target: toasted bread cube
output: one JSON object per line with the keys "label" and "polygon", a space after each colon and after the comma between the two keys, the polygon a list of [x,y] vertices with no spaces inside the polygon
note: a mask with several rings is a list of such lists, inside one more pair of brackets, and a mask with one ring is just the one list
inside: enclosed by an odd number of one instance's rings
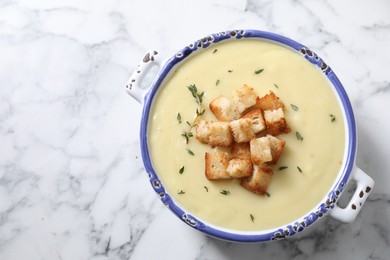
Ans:
{"label": "toasted bread cube", "polygon": [[206,151],[205,156],[205,173],[207,180],[227,179],[231,178],[229,174],[227,174],[226,170],[228,166],[229,159],[228,158],[228,154],[223,152],[219,153],[207,153]]}
{"label": "toasted bread cube", "polygon": [[257,107],[263,110],[275,110],[279,108],[283,108],[285,107],[282,101],[276,96],[274,92],[270,91],[270,93],[262,97],[257,99],[256,103],[256,107]]}
{"label": "toasted bread cube", "polygon": [[208,122],[204,120],[200,120],[197,125],[196,128],[196,139],[205,144],[208,144],[209,142],[210,130]]}
{"label": "toasted bread cube", "polygon": [[258,97],[254,91],[254,89],[245,84],[241,87],[242,88],[236,89],[233,93],[233,103],[236,107],[239,113],[243,112],[248,108],[256,104],[257,97]]}
{"label": "toasted bread cube", "polygon": [[282,108],[277,108],[279,109],[271,110],[265,110],[264,113],[264,118],[266,123],[267,129],[267,133],[268,133],[275,136],[281,134],[285,133],[289,133],[291,130],[288,126],[286,121],[285,118]]}
{"label": "toasted bread cube", "polygon": [[229,161],[228,166],[226,172],[233,178],[242,178],[247,177],[252,175],[253,165],[250,159],[244,159],[234,158]]}
{"label": "toasted bread cube", "polygon": [[272,161],[272,156],[269,138],[265,137],[261,137],[259,138],[255,138],[250,141],[250,145],[251,159],[253,163],[258,165],[265,162],[269,162]]}
{"label": "toasted bread cube", "polygon": [[248,142],[252,139],[255,138],[255,134],[252,130],[252,120],[249,118],[239,118],[241,119],[234,120],[229,123],[229,126],[232,132],[234,139],[235,142],[238,143]]}
{"label": "toasted bread cube", "polygon": [[268,135],[265,136],[269,139],[270,143],[272,158],[271,164],[276,164],[278,160],[281,155],[286,143],[286,141],[273,136],[268,134]]}
{"label": "toasted bread cube", "polygon": [[264,130],[266,127],[263,117],[261,108],[257,108],[245,114],[242,118],[250,118],[252,121],[252,131],[256,134]]}
{"label": "toasted bread cube", "polygon": [[233,141],[233,137],[229,127],[229,123],[227,122],[211,122],[207,124],[210,132],[209,139],[209,144],[214,147],[215,146],[222,146],[227,147],[231,145]]}
{"label": "toasted bread cube", "polygon": [[216,98],[209,104],[210,109],[219,121],[227,122],[231,121],[240,117],[240,114],[229,99],[223,96],[220,96]]}
{"label": "toasted bread cube", "polygon": [[240,143],[235,143],[235,141],[232,145],[231,150],[231,154],[233,158],[248,159],[250,160],[251,158],[250,147],[248,142]]}
{"label": "toasted bread cube", "polygon": [[258,165],[254,165],[253,168],[253,173],[251,177],[246,178],[242,179],[240,183],[242,187],[243,187],[255,193],[260,195],[264,195],[266,193],[273,176],[273,168],[267,164],[265,162],[264,164]]}

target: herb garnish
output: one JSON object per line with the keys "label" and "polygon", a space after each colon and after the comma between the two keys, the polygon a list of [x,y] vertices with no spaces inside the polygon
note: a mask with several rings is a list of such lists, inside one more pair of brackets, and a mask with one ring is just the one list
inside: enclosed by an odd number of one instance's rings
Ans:
{"label": "herb garnish", "polygon": [[205,186],[204,187],[206,191],[207,192],[208,192],[208,188],[209,187]]}
{"label": "herb garnish", "polygon": [[284,170],[288,168],[288,166],[281,166],[280,168],[279,166],[279,171],[280,171]]}
{"label": "herb garnish", "polygon": [[254,217],[251,213],[250,216],[251,220],[254,224]]}
{"label": "herb garnish", "polygon": [[186,167],[182,166],[179,171],[180,174],[183,174],[185,168]]}
{"label": "herb garnish", "polygon": [[336,117],[332,114],[329,115],[331,119],[331,123],[332,122],[336,121]]}
{"label": "herb garnish", "polygon": [[296,138],[300,141],[302,141],[304,139],[298,131],[296,133]]}
{"label": "herb garnish", "polygon": [[[187,86],[188,90],[190,91],[192,96],[194,97],[197,104],[198,104],[198,108],[196,108],[196,117],[193,122],[192,125],[190,122],[186,121],[189,127],[189,130],[185,131],[180,135],[185,138],[187,145],[190,137],[193,137],[192,128],[196,126],[198,124],[196,123],[199,117],[200,116],[201,116],[205,113],[205,109],[203,107],[203,98],[204,92],[198,93],[198,90],[195,84],[190,84],[192,85]],[[180,121],[178,122],[181,122],[181,114],[180,117]],[[179,119],[179,113],[178,115],[178,121]]]}
{"label": "herb garnish", "polygon": [[255,70],[254,74],[255,72],[255,74],[259,74],[265,70],[263,69],[258,69],[260,70]]}
{"label": "herb garnish", "polygon": [[187,152],[191,155],[194,156],[195,155],[192,150],[191,150],[187,148]]}
{"label": "herb garnish", "polygon": [[219,78],[218,80],[217,78],[215,85],[218,86],[220,82]]}
{"label": "herb garnish", "polygon": [[184,194],[186,193],[182,190],[181,190],[177,193],[180,194]]}
{"label": "herb garnish", "polygon": [[177,115],[177,120],[179,123],[180,125],[182,122],[181,115],[179,112]]}
{"label": "herb garnish", "polygon": [[301,168],[298,166],[297,167],[298,170],[301,174],[303,172]]}
{"label": "herb garnish", "polygon": [[230,191],[226,190],[222,190],[220,193],[224,195],[230,195]]}
{"label": "herb garnish", "polygon": [[185,138],[187,145],[189,141],[190,136],[191,137],[193,137],[193,133],[189,131],[187,132],[188,131],[184,131],[181,136],[183,136]]}
{"label": "herb garnish", "polygon": [[267,192],[263,193],[268,197],[272,196],[271,195],[271,194]]}
{"label": "herb garnish", "polygon": [[215,53],[219,50],[218,49],[214,49],[212,53],[214,54]]}
{"label": "herb garnish", "polygon": [[233,70],[228,70],[229,73],[233,72]]}
{"label": "herb garnish", "polygon": [[291,107],[294,111],[298,111],[299,109],[296,105],[292,104],[291,103]]}
{"label": "herb garnish", "polygon": [[273,85],[277,88],[279,88],[277,84],[275,84]]}

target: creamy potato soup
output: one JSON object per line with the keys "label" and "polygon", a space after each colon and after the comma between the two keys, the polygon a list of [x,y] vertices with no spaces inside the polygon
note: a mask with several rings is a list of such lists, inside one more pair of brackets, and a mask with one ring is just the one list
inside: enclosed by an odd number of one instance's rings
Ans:
{"label": "creamy potato soup", "polygon": [[[182,63],[162,85],[156,97],[151,110],[148,129],[148,143],[154,169],[169,195],[188,212],[200,219],[221,227],[243,231],[263,230],[287,224],[301,217],[314,208],[327,193],[334,182],[342,164],[345,140],[344,124],[339,104],[329,82],[320,69],[314,66],[301,55],[287,48],[268,41],[249,39],[222,42],[195,54]],[[187,121],[191,124],[196,117],[196,110],[199,106],[186,86],[195,84],[199,92],[204,92],[203,100],[204,112],[202,119],[217,121],[208,106],[211,101],[220,95],[231,98],[234,90],[246,84],[253,88],[260,97],[272,91],[285,103],[285,117],[292,132],[277,136],[287,142],[281,157],[274,167],[274,174],[268,190],[268,196],[261,196],[244,189],[238,179],[208,181],[205,176],[205,152],[223,151],[227,148],[212,147],[195,139],[195,128],[190,129]],[[193,135],[187,136],[188,144],[183,133],[191,131]],[[297,131],[301,138],[297,138]]]}

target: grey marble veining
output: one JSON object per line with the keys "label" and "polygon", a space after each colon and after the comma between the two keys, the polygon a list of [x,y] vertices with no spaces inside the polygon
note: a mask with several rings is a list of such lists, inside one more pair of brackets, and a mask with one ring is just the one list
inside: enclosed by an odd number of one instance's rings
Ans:
{"label": "grey marble veining", "polygon": [[[390,123],[386,112],[390,109],[390,76],[388,72],[390,35],[390,3],[384,0],[372,1],[250,1],[135,1],[24,1],[5,0],[0,3],[0,259],[252,259],[388,259],[390,254],[390,196],[389,187]],[[209,238],[180,222],[162,204],[152,190],[143,167],[139,146],[139,125],[142,107],[124,93],[123,85],[148,49],[158,49],[163,57],[167,57],[185,45],[210,33],[237,28],[248,28],[272,31],[294,39],[310,47],[326,61],[338,75],[350,97],[357,121],[359,136],[357,165],[375,179],[377,185],[356,220],[349,224],[340,223],[330,218],[325,218],[306,233],[293,239],[263,244],[237,244]]]}

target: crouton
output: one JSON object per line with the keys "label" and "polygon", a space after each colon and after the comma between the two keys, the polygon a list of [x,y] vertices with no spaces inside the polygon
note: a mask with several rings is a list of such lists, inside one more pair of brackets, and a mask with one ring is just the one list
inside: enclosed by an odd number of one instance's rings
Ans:
{"label": "crouton", "polygon": [[267,164],[265,162],[264,164],[258,165],[254,165],[253,168],[253,173],[251,177],[249,177],[242,179],[240,183],[242,187],[243,187],[257,194],[264,195],[267,191],[269,185],[272,179],[273,173],[273,168]]}
{"label": "crouton", "polygon": [[274,110],[285,107],[283,103],[274,93],[275,92],[270,91],[270,93],[256,100],[256,107],[262,109],[263,111],[266,110]]}
{"label": "crouton", "polygon": [[286,143],[286,141],[273,136],[268,134],[268,135],[265,136],[269,139],[270,143],[272,158],[271,164],[276,164],[278,160],[281,155]]}
{"label": "crouton", "polygon": [[207,144],[209,143],[210,129],[207,121],[203,120],[200,120],[197,125],[196,128],[196,139],[200,141],[202,143]]}
{"label": "crouton", "polygon": [[259,138],[255,138],[250,141],[250,145],[251,159],[254,164],[259,164],[272,161],[272,156],[269,138],[265,137],[261,137]]}
{"label": "crouton", "polygon": [[256,134],[264,130],[266,127],[263,117],[261,108],[257,108],[245,114],[242,118],[250,118],[252,121],[252,131]]}
{"label": "crouton", "polygon": [[233,141],[233,137],[229,127],[229,123],[227,122],[211,122],[207,124],[210,132],[209,138],[208,140],[210,145],[214,147],[215,146],[222,146],[227,147],[231,145]]}
{"label": "crouton", "polygon": [[221,96],[220,96],[216,98],[209,104],[210,109],[219,121],[227,122],[231,121],[240,117],[240,113],[238,111],[229,99],[225,97]]}
{"label": "crouton", "polygon": [[282,108],[279,108],[275,110],[265,110],[264,113],[264,118],[266,123],[267,129],[267,133],[275,136],[281,134],[285,133],[289,133],[291,130],[288,126]]}
{"label": "crouton", "polygon": [[252,120],[249,118],[239,118],[241,119],[234,120],[229,123],[229,126],[233,135],[235,143],[239,143],[248,142],[253,138],[255,138],[255,134],[252,130]]}
{"label": "crouton", "polygon": [[252,175],[253,164],[252,163],[250,159],[242,159],[236,158],[230,160],[226,171],[232,178],[239,178],[248,177]]}
{"label": "crouton", "polygon": [[248,142],[242,143],[235,143],[235,141],[232,145],[231,150],[231,154],[233,158],[247,159],[251,159],[250,147]]}
{"label": "crouton", "polygon": [[227,179],[231,178],[229,174],[227,174],[226,169],[227,169],[229,160],[228,159],[228,154],[223,152],[219,153],[207,153],[206,151],[205,156],[205,174],[207,179],[210,180],[223,179]]}
{"label": "crouton", "polygon": [[243,112],[248,108],[256,104],[256,101],[258,97],[254,91],[254,89],[245,84],[241,87],[242,88],[236,89],[233,93],[233,103],[236,107],[239,113]]}

